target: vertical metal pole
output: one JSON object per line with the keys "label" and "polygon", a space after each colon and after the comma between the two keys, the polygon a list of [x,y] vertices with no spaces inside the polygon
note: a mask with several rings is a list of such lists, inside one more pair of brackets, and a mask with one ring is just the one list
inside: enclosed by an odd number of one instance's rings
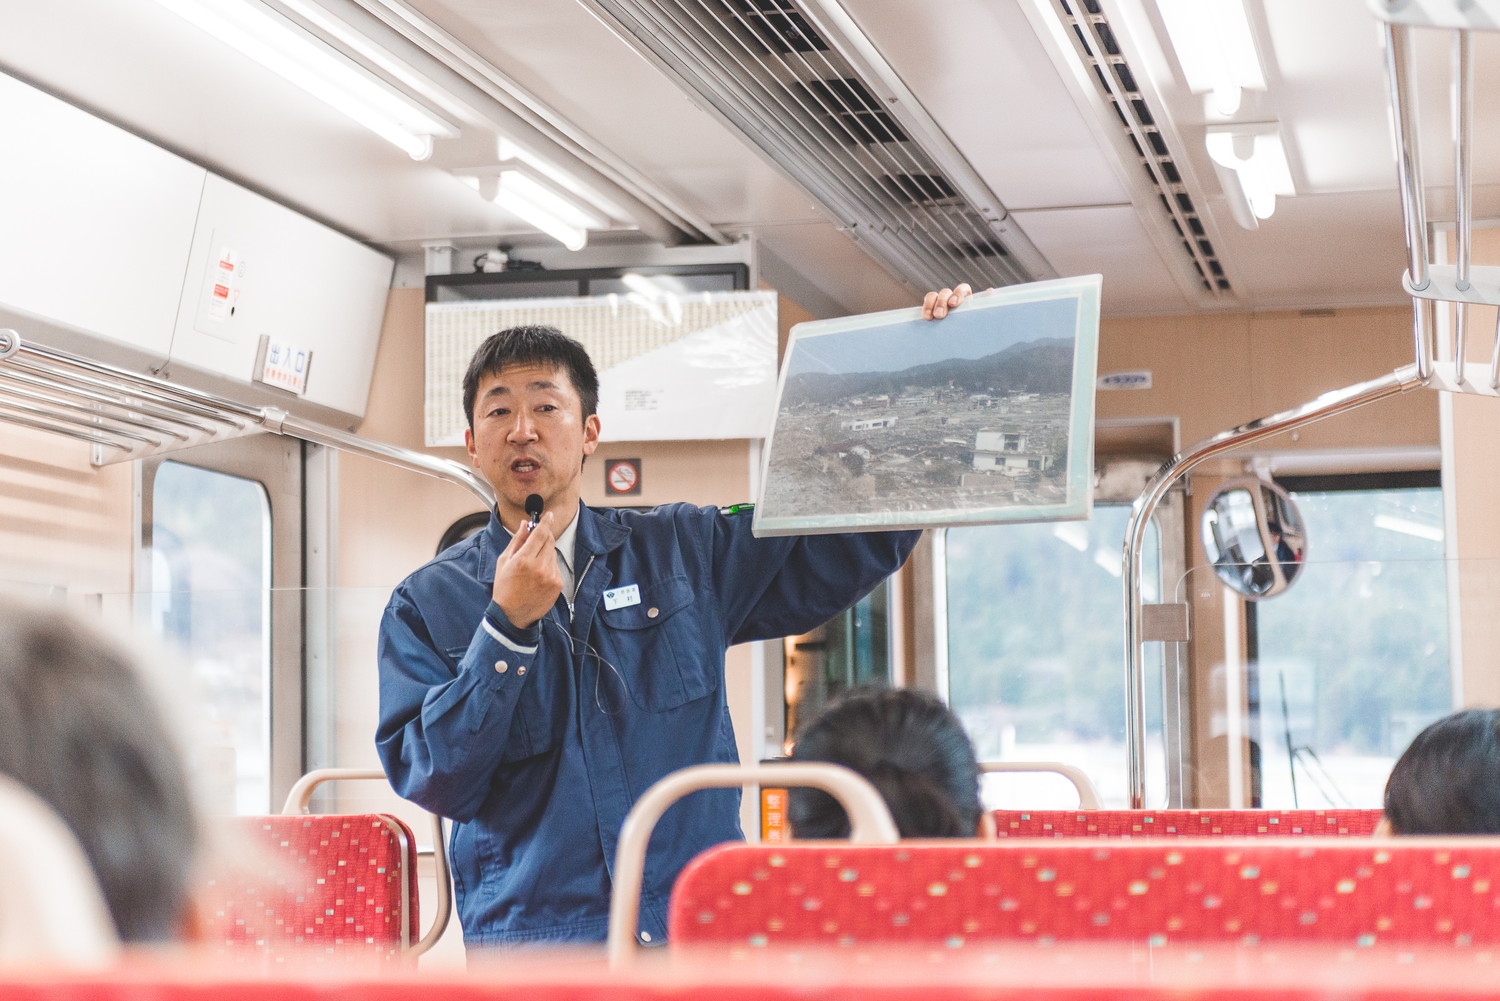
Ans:
{"label": "vertical metal pole", "polygon": [[1454,94],[1455,192],[1457,220],[1457,265],[1456,288],[1462,291],[1469,290],[1470,284],[1472,201],[1471,145],[1474,86],[1471,56],[1471,40],[1469,31],[1462,30],[1455,32],[1454,49]]}
{"label": "vertical metal pole", "polygon": [[1500,313],[1497,313],[1495,334],[1490,369],[1489,386],[1493,389],[1500,389]]}
{"label": "vertical metal pole", "polygon": [[[1472,115],[1474,91],[1470,33],[1465,30],[1455,31],[1453,59],[1454,80],[1452,100],[1454,105],[1455,191],[1457,221],[1456,226],[1456,289],[1462,293],[1470,288],[1470,275],[1472,232],[1472,182],[1471,159]],[[1455,308],[1454,367],[1454,385],[1463,385],[1467,351],[1466,340],[1468,304],[1460,299]]]}
{"label": "vertical metal pole", "polygon": [[1416,130],[1415,82],[1411,72],[1407,27],[1386,22],[1383,26],[1387,74],[1391,91],[1399,186],[1403,203],[1409,262],[1408,276],[1411,290],[1424,291],[1429,284],[1428,263],[1425,251],[1427,230],[1420,161],[1417,155]]}

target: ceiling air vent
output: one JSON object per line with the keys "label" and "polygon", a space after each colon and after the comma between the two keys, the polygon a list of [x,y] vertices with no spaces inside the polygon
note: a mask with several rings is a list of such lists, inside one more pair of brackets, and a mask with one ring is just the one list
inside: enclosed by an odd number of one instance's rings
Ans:
{"label": "ceiling air vent", "polygon": [[806,191],[847,234],[914,291],[940,287],[962,278],[981,288],[1055,277],[1054,271],[836,0],[583,0],[602,18]]}
{"label": "ceiling air vent", "polygon": [[1183,159],[1175,154],[1158,124],[1158,114],[1151,108],[1154,98],[1141,87],[1098,0],[1051,0],[1052,10],[1063,23],[1077,56],[1092,70],[1091,77],[1101,97],[1108,104],[1135,153],[1139,165],[1178,238],[1179,243],[1203,288],[1215,297],[1232,294],[1231,285],[1208,237],[1203,216],[1178,167]]}
{"label": "ceiling air vent", "polygon": [[951,184],[941,175],[925,174],[898,174],[884,178],[883,183],[892,197],[904,202],[925,202],[932,203],[956,197],[956,193]]}
{"label": "ceiling air vent", "polygon": [[827,50],[827,45],[789,0],[736,0],[733,6],[743,18],[754,34],[771,47],[769,51],[785,54]]}
{"label": "ceiling air vent", "polygon": [[813,80],[798,89],[812,96],[815,106],[831,119],[829,132],[847,144],[863,144],[905,142],[909,139],[881,104],[857,78]]}

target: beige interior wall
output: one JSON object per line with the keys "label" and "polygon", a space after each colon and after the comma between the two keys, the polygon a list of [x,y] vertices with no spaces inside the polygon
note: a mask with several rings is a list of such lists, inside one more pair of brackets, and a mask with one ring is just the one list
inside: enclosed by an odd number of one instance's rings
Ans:
{"label": "beige interior wall", "polygon": [[130,593],[133,576],[134,504],[134,468],[129,462],[94,468],[89,460],[91,446],[81,441],[0,423],[0,498],[6,515],[0,519],[0,587],[41,595],[124,595]]}
{"label": "beige interior wall", "polygon": [[[1105,319],[1100,327],[1099,372],[1149,369],[1153,374],[1152,389],[1099,392],[1096,406],[1099,419],[1179,417],[1184,447],[1236,426],[1307,403],[1323,393],[1382,376],[1412,361],[1409,308],[1401,307],[1144,317]],[[1436,402],[1432,394],[1416,392],[1371,405],[1369,410],[1338,417],[1257,444],[1256,448],[1300,451],[1436,446],[1438,439]]]}
{"label": "beige interior wall", "polygon": [[[1177,418],[1182,449],[1237,426],[1306,404],[1324,393],[1380,377],[1412,361],[1410,309],[1403,307],[1106,319],[1101,327],[1099,372],[1151,370],[1151,390],[1099,392],[1096,415],[1103,420]],[[1244,687],[1226,683],[1227,673],[1244,662],[1243,601],[1219,585],[1206,566],[1197,530],[1205,503],[1220,484],[1243,473],[1244,457],[1232,453],[1198,467],[1191,475],[1183,541],[1188,570],[1180,600],[1190,602],[1190,724],[1194,762],[1193,802],[1202,807],[1232,805],[1230,767],[1246,768],[1244,745],[1228,746],[1234,715],[1245,713]],[[1333,465],[1346,453],[1435,449],[1440,440],[1437,393],[1415,391],[1258,442],[1254,452],[1327,456]],[[1493,551],[1500,556],[1500,532],[1494,532]]]}

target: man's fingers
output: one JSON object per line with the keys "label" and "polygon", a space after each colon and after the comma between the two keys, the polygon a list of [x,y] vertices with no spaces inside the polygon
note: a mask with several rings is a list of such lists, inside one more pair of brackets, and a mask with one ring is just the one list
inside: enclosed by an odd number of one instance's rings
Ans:
{"label": "man's fingers", "polygon": [[929,320],[934,318],[934,311],[943,293],[929,291],[924,297],[922,307],[922,312],[923,318]]}
{"label": "man's fingers", "polygon": [[519,552],[527,540],[529,533],[528,522],[523,521],[500,554],[501,559],[511,556]]}
{"label": "man's fingers", "polygon": [[523,522],[517,536],[524,536],[522,548],[529,556],[541,552],[549,552],[555,547],[556,539],[552,532],[553,514],[549,510],[543,514],[535,528],[530,527],[530,522]]}
{"label": "man's fingers", "polygon": [[924,297],[922,311],[923,319],[939,319],[945,317],[950,309],[956,307],[966,301],[972,293],[971,287],[966,283],[959,283],[953,287],[927,293]]}

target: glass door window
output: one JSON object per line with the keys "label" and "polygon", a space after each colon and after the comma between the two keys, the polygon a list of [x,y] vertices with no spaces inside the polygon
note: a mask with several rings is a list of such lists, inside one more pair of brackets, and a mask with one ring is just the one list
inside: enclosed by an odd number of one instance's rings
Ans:
{"label": "glass door window", "polygon": [[[949,702],[968,728],[980,760],[1059,760],[1083,768],[1109,807],[1128,806],[1128,775],[1125,741],[1125,689],[1122,548],[1131,509],[1120,506],[1096,506],[1090,521],[947,529],[946,536],[946,595],[948,628]],[[1009,774],[987,782],[986,805],[992,808],[1072,808],[1079,802],[1072,786],[1052,775],[1033,781]],[[1162,644],[1149,644],[1146,662],[1147,786],[1150,805],[1164,803],[1165,771],[1162,731]],[[1145,601],[1160,600],[1160,547],[1155,526],[1150,527],[1143,552]]]}
{"label": "glass door window", "polygon": [[152,492],[149,557],[152,579],[149,607],[153,626],[182,652],[191,668],[202,719],[198,736],[214,809],[225,812],[261,813],[270,806],[271,521],[266,489],[257,481],[167,460],[156,471]]}
{"label": "glass door window", "polygon": [[1392,763],[1418,731],[1454,706],[1448,652],[1447,569],[1444,560],[1442,491],[1437,485],[1380,489],[1297,489],[1295,481],[1283,481],[1294,496],[1309,530],[1306,566],[1295,586],[1276,598],[1251,604],[1250,711],[1260,764],[1261,805],[1270,808],[1379,807]]}

